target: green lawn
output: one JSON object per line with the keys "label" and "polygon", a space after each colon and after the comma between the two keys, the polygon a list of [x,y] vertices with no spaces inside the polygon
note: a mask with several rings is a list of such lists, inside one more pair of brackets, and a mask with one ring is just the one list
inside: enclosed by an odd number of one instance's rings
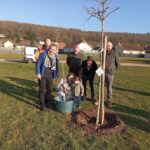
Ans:
{"label": "green lawn", "polygon": [[[120,57],[120,62],[123,63],[135,63],[146,64],[150,64],[150,58],[146,58],[134,57]],[[67,54],[60,54],[59,56],[61,60],[66,60],[67,56]],[[99,61],[100,57],[99,55],[94,55],[93,57],[95,61]],[[86,59],[86,56],[85,57]]]}
{"label": "green lawn", "polygon": [[[83,135],[83,131],[79,128],[75,128],[71,120],[71,115],[67,115],[61,114],[56,111],[54,101],[52,102],[51,107],[52,108],[51,112],[42,112],[37,108],[39,107],[37,98],[38,92],[37,81],[34,72],[35,72],[34,68],[35,64],[19,63],[12,63],[0,63],[0,134],[0,149],[4,150],[37,149],[55,150],[59,149],[72,150],[101,150],[148,150],[150,146],[150,82],[149,78],[150,68],[138,67],[121,67],[119,71],[116,74],[113,89],[113,96],[114,104],[112,110],[106,110],[119,114],[126,124],[126,130],[121,134],[117,135],[115,134],[107,136],[93,136],[87,137]],[[84,101],[82,104],[82,108],[88,110],[97,108],[89,101]],[[96,77],[95,84],[96,94],[98,90],[98,81]],[[67,73],[67,67],[65,68]]]}

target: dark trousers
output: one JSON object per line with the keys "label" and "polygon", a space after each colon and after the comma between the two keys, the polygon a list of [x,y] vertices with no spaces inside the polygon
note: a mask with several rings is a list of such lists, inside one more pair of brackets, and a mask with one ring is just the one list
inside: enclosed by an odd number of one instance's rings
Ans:
{"label": "dark trousers", "polygon": [[114,76],[115,75],[109,74],[105,74],[105,80],[107,91],[107,101],[111,101],[112,99],[112,87]]}
{"label": "dark trousers", "polygon": [[39,99],[42,107],[45,107],[46,103],[48,103],[49,100],[51,96],[52,87],[53,81],[52,74],[50,73],[48,74],[47,75],[42,77],[40,81],[39,79]]}
{"label": "dark trousers", "polygon": [[87,81],[89,81],[90,88],[91,96],[92,100],[93,99],[95,95],[94,92],[94,81],[92,80],[90,80],[82,78],[82,82],[84,89],[84,93],[85,97],[87,93],[86,94],[86,89]]}

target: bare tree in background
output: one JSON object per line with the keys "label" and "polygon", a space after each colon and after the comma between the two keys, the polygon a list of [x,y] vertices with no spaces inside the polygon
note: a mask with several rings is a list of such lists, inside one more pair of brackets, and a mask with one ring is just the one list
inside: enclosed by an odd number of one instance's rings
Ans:
{"label": "bare tree in background", "polygon": [[[120,8],[118,7],[113,8],[112,5],[111,0],[94,0],[92,1],[96,2],[96,6],[87,8],[85,8],[85,10],[88,15],[88,17],[86,21],[87,23],[91,18],[95,18],[98,19],[101,23],[101,39],[102,37],[101,44],[101,48],[103,51],[104,47],[104,22],[106,18],[114,12],[118,10]],[[100,124],[103,124],[104,122],[104,115],[105,111],[104,104],[104,75],[106,74],[103,74],[102,77],[100,75],[99,88],[99,96],[98,107],[97,116],[96,125],[98,125],[100,120]],[[105,52],[100,52],[100,66],[103,70],[104,72],[105,66]],[[101,114],[100,112],[101,110]]]}

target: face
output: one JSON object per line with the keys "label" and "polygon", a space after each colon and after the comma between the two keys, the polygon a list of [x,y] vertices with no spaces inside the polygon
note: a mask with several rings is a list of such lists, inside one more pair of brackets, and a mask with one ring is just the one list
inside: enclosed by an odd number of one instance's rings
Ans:
{"label": "face", "polygon": [[50,47],[51,43],[51,40],[50,39],[46,39],[45,44],[45,45],[47,48]]}
{"label": "face", "polygon": [[55,54],[56,52],[56,48],[57,50],[56,46],[52,46],[50,50],[49,51],[50,54]]}
{"label": "face", "polygon": [[92,63],[92,61],[87,61],[87,67],[91,67]]}
{"label": "face", "polygon": [[73,81],[74,77],[75,76],[71,75],[67,77],[67,82],[70,83]]}
{"label": "face", "polygon": [[113,46],[114,45],[110,42],[108,42],[107,45],[107,49],[108,51],[112,50]]}
{"label": "face", "polygon": [[76,54],[76,56],[79,52],[80,51],[79,46],[76,46],[74,49],[74,54]]}

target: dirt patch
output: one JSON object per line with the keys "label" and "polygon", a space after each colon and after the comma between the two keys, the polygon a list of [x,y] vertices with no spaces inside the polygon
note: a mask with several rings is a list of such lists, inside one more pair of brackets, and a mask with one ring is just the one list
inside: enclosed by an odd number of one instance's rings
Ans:
{"label": "dirt patch", "polygon": [[96,118],[97,112],[95,111],[90,111],[83,110],[76,112],[73,116],[73,120],[76,126],[82,128],[86,136],[87,135],[91,135],[95,134],[100,135],[108,135],[114,133],[120,133],[125,130],[125,125],[123,121],[119,118],[119,116],[113,113],[105,113],[105,120],[104,125],[100,125],[96,126],[95,124],[96,122]]}

